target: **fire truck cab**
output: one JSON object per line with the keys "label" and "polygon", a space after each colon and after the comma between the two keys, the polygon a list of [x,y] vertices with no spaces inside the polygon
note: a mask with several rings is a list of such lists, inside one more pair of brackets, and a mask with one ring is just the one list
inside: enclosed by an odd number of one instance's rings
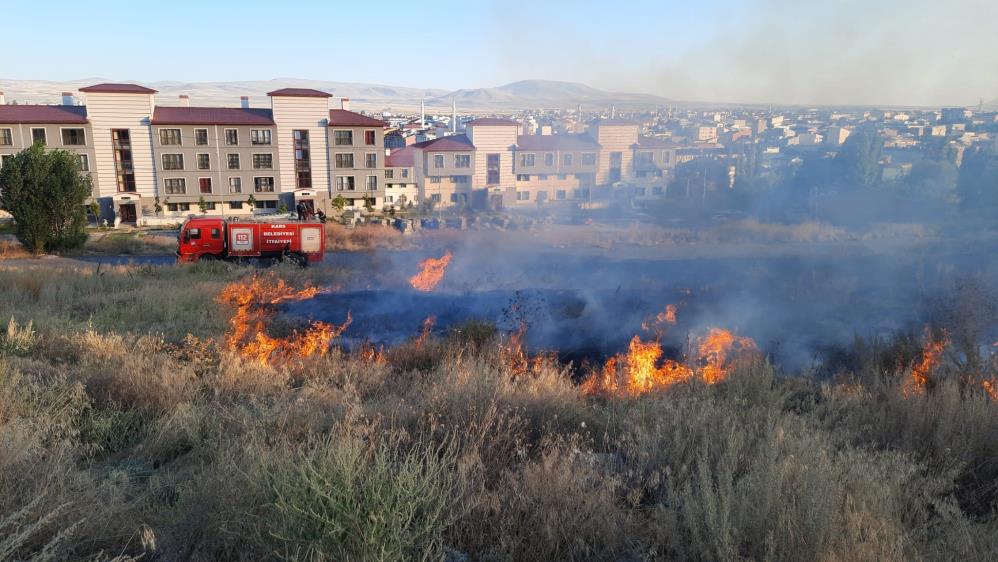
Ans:
{"label": "fire truck cab", "polygon": [[217,217],[192,217],[183,223],[179,231],[177,257],[180,262],[194,262],[203,260],[262,259],[287,259],[305,264],[322,261],[325,243],[324,224],[315,222],[266,223],[262,222],[236,222]]}

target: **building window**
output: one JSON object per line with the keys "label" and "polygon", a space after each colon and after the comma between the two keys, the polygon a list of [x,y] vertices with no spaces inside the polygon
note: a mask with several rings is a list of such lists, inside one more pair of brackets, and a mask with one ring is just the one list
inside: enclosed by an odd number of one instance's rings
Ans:
{"label": "building window", "polygon": [[429,179],[431,184],[440,184],[441,182],[441,177],[439,176],[430,176]]}
{"label": "building window", "polygon": [[84,154],[79,155],[80,161],[80,170],[86,172],[90,171],[89,160],[88,155]]}
{"label": "building window", "polygon": [[556,190],[556,199],[561,200],[565,200],[566,198],[566,190]]}
{"label": "building window", "polygon": [[516,177],[516,181],[529,181],[530,179],[530,175],[526,174],[517,174]]}
{"label": "building window", "polygon": [[182,211],[180,212],[185,212],[190,210],[190,203],[167,203],[167,210],[173,212]]}
{"label": "building window", "polygon": [[212,179],[209,177],[204,177],[199,179],[199,189],[200,193],[205,194],[212,194]]}
{"label": "building window", "polygon": [[238,145],[238,131],[235,129],[225,129],[225,144],[231,146]]}
{"label": "building window", "polygon": [[377,153],[367,153],[365,156],[365,164],[367,169],[373,169],[378,167],[377,162]]}
{"label": "building window", "polygon": [[267,200],[263,201],[256,201],[255,206],[256,209],[276,209],[277,205],[277,202],[272,200]]}
{"label": "building window", "polygon": [[538,176],[538,180],[541,181],[545,181],[548,179],[548,175],[546,174],[539,174]]}
{"label": "building window", "polygon": [[336,185],[337,191],[355,191],[354,176],[337,176],[336,179]]}
{"label": "building window", "polygon": [[40,143],[43,145],[47,144],[46,134],[46,130],[43,128],[31,128],[32,140],[33,143]]}
{"label": "building window", "polygon": [[466,184],[471,182],[471,176],[467,175],[456,175],[452,177],[452,182],[460,184]]}
{"label": "building window", "polygon": [[251,130],[251,144],[256,145],[272,145],[272,131],[268,129],[262,130]]}
{"label": "building window", "polygon": [[127,129],[112,129],[112,146],[115,164],[117,188],[119,192],[136,192],[136,184],[134,172],[134,166],[130,142],[130,131]]}
{"label": "building window", "polygon": [[186,180],[183,178],[165,178],[164,183],[165,193],[169,195],[182,195],[186,193]]}
{"label": "building window", "polygon": [[654,163],[654,154],[651,152],[639,152],[637,156],[637,160],[638,164],[649,165]]}
{"label": "building window", "polygon": [[562,155],[562,165],[568,167],[566,166],[571,166],[573,162],[573,156],[571,153],[567,153]]}
{"label": "building window", "polygon": [[242,193],[241,186],[241,177],[228,177],[229,189],[229,193]]}
{"label": "building window", "polygon": [[354,166],[353,153],[337,153],[334,157],[335,168],[345,168],[352,169]]}
{"label": "building window", "polygon": [[337,146],[353,146],[352,135],[352,131],[346,130],[338,130],[334,132],[334,144]]}
{"label": "building window", "polygon": [[206,170],[210,169],[210,155],[205,153],[201,153],[196,155],[197,169],[202,170]]}
{"label": "building window", "polygon": [[83,146],[86,144],[85,135],[85,130],[82,128],[69,128],[61,130],[63,146]]}
{"label": "building window", "polygon": [[273,177],[254,177],[254,190],[258,193],[271,192],[275,192],[275,183]]}
{"label": "building window", "polygon": [[163,154],[162,156],[163,170],[184,170],[184,161],[183,154]]}
{"label": "building window", "polygon": [[239,201],[234,201],[227,203],[229,204],[229,208],[233,210],[241,210],[243,207],[243,202]]}
{"label": "building window", "polygon": [[373,130],[367,130],[364,132],[365,136],[365,144],[369,146],[374,146],[376,143],[376,132]]}
{"label": "building window", "polygon": [[378,187],[378,180],[377,176],[369,175],[366,179],[366,186],[368,191],[377,191]]}
{"label": "building window", "polygon": [[402,169],[402,178],[405,179],[409,177],[409,170],[407,169]]}
{"label": "building window", "polygon": [[240,154],[227,154],[227,168],[231,170],[236,170],[240,169]]}
{"label": "building window", "polygon": [[471,155],[455,155],[455,168],[470,168],[471,160]]}
{"label": "building window", "polygon": [[500,153],[490,153],[486,155],[486,170],[487,174],[486,181],[487,185],[498,185],[500,178]]}
{"label": "building window", "polygon": [[582,154],[582,165],[595,165],[597,161],[597,157],[596,153],[591,152],[587,152]]}
{"label": "building window", "polygon": [[521,154],[520,165],[526,167],[533,167],[535,164],[535,154],[531,153],[527,153],[525,154]]}
{"label": "building window", "polygon": [[566,180],[567,178],[567,174],[557,174],[557,179],[560,180]]}
{"label": "building window", "polygon": [[434,168],[443,168],[445,164],[444,159],[444,155],[440,154],[433,155]]}
{"label": "building window", "polygon": [[436,193],[438,194],[431,194],[430,200],[434,203],[439,203],[441,200],[441,194]]}
{"label": "building window", "polygon": [[181,133],[181,129],[159,129],[160,143],[163,146],[172,146],[174,145],[178,146],[182,144]]}
{"label": "building window", "polygon": [[530,192],[528,191],[517,191],[516,193],[518,202],[519,201],[529,201],[530,199]]}
{"label": "building window", "polygon": [[295,159],[296,187],[299,189],[312,187],[311,176],[309,135],[307,130],[293,130],[294,152]]}
{"label": "building window", "polygon": [[208,145],[208,129],[194,129],[194,140],[196,146],[204,146]]}
{"label": "building window", "polygon": [[544,158],[545,167],[546,166],[553,166],[554,164],[554,153],[545,153]]}
{"label": "building window", "polygon": [[252,154],[253,168],[256,169],[273,169],[273,154]]}
{"label": "building window", "polygon": [[2,128],[0,131],[0,146],[12,146],[12,128]]}
{"label": "building window", "polygon": [[385,172],[385,178],[388,179],[392,179],[394,176],[394,170],[390,169],[386,169]]}

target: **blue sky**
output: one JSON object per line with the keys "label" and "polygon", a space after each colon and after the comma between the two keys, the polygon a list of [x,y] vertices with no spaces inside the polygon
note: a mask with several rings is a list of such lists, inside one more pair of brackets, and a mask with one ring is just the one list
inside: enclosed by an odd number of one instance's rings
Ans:
{"label": "blue sky", "polygon": [[289,77],[452,89],[494,86],[522,79],[541,78],[584,82],[603,89],[648,92],[676,99],[773,103],[830,103],[961,104],[998,98],[998,38],[991,28],[998,19],[998,3],[982,0],[951,0],[945,4],[923,0],[839,0],[834,2],[805,0],[655,1],[546,1],[542,0],[383,2],[299,0],[295,2],[246,1],[1,0],[5,51],[0,57],[0,78],[60,80],[99,76],[121,80],[231,81]]}

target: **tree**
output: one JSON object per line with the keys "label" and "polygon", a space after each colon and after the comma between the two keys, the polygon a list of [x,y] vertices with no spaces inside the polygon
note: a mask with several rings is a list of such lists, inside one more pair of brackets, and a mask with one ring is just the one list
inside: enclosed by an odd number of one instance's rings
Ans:
{"label": "tree", "polygon": [[280,215],[284,215],[288,213],[289,209],[286,203],[282,201],[279,205],[277,209],[277,213]]}
{"label": "tree", "polygon": [[855,188],[870,187],[878,183],[880,179],[880,170],[879,163],[882,156],[883,146],[883,140],[874,129],[867,127],[857,129],[846,140],[834,161],[833,170],[835,174],[834,182],[840,186],[848,189]]}
{"label": "tree", "polygon": [[332,205],[336,210],[341,211],[346,207],[347,201],[342,195],[337,195],[332,201]]}
{"label": "tree", "polygon": [[206,214],[208,210],[208,205],[204,197],[200,196],[198,201],[198,205],[199,209],[202,214]]}
{"label": "tree", "polygon": [[998,154],[991,148],[965,151],[957,182],[957,190],[962,204],[967,210],[978,211],[998,207]]}
{"label": "tree", "polygon": [[158,216],[162,213],[163,207],[160,200],[158,196],[156,196],[154,200],[154,211],[157,216]]}
{"label": "tree", "polygon": [[68,151],[56,150],[47,152],[39,142],[22,151],[9,160],[0,171],[0,206],[14,217],[16,237],[30,250],[34,252],[69,250],[81,246],[87,238],[86,230],[87,218],[85,202],[92,192],[91,176],[81,174],[79,156]]}
{"label": "tree", "polygon": [[250,209],[251,212],[253,212],[255,208],[256,202],[257,201],[254,195],[250,194],[247,199],[247,204]]}

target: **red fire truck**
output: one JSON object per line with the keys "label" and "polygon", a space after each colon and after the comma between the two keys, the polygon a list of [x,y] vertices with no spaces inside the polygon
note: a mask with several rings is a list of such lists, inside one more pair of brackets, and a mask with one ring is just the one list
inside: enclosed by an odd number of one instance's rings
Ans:
{"label": "red fire truck", "polygon": [[210,217],[192,217],[184,222],[179,231],[177,257],[180,262],[194,262],[204,260],[277,259],[287,259],[304,264],[322,261],[325,247],[324,224],[315,222],[298,222],[272,223],[247,221],[242,222]]}

